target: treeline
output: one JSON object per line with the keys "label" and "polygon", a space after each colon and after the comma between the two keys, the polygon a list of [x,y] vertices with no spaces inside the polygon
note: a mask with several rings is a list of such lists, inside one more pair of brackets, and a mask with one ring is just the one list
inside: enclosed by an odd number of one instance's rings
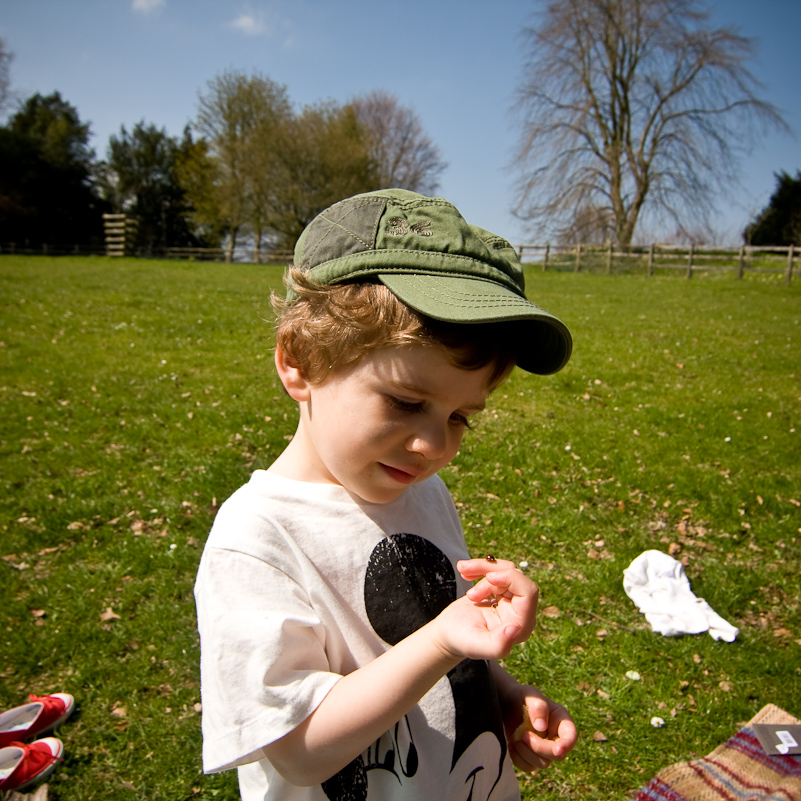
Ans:
{"label": "treeline", "polygon": [[785,171],[775,173],[776,187],[768,203],[743,232],[743,238],[746,243],[756,246],[801,246],[801,169],[793,177]]}
{"label": "treeline", "polygon": [[247,245],[257,260],[266,249],[291,249],[306,224],[331,203],[355,193],[393,186],[434,193],[445,163],[412,109],[401,106],[393,95],[378,91],[343,104],[332,101],[295,109],[285,87],[262,75],[227,71],[211,80],[199,98],[196,115],[179,138],[144,120],[110,137],[104,159],[98,159],[89,144],[90,127],[58,92],[29,97],[0,129],[0,243],[29,248],[72,246],[103,248],[103,213],[125,213],[138,218],[137,252],[156,255],[169,247],[224,247],[230,260],[238,244]]}
{"label": "treeline", "polygon": [[46,97],[37,94],[27,100],[0,130],[0,242],[16,241],[20,243],[49,244],[68,242],[84,245],[102,242],[102,212],[111,208],[101,199],[95,178],[97,171],[93,152],[89,146],[89,125],[80,121],[77,111],[56,93]]}

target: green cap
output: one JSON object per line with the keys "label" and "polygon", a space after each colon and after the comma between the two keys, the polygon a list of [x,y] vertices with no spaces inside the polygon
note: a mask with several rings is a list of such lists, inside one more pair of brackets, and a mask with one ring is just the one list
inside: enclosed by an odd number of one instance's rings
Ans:
{"label": "green cap", "polygon": [[375,277],[410,308],[437,320],[463,324],[515,322],[517,365],[527,371],[543,375],[558,372],[569,361],[573,341],[565,323],[525,298],[523,271],[515,250],[505,239],[467,223],[457,209],[444,198],[430,198],[407,190],[389,189],[354,196],[335,204],[318,215],[304,230],[295,248],[295,265],[309,272],[310,277],[324,285]]}

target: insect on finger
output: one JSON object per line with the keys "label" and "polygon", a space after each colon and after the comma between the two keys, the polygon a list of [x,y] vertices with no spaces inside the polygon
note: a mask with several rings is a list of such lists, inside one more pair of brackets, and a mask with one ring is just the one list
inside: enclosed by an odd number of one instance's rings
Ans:
{"label": "insect on finger", "polygon": [[496,557],[494,555],[490,554],[486,554],[484,558],[487,561],[491,563],[496,563],[497,561]]}

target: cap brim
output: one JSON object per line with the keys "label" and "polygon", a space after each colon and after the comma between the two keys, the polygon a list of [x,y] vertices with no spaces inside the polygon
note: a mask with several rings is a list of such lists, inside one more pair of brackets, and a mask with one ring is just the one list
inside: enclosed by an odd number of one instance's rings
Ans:
{"label": "cap brim", "polygon": [[515,345],[518,366],[529,372],[545,375],[557,372],[567,364],[572,351],[572,336],[562,321],[532,303],[526,298],[494,282],[461,276],[391,273],[379,273],[378,278],[394,294],[406,304],[420,313],[437,320],[466,324],[513,322],[520,323],[515,328],[520,340]]}

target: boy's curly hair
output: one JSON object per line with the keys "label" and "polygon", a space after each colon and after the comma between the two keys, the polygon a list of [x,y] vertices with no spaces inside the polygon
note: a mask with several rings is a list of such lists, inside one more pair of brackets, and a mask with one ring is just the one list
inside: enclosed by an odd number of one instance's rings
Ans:
{"label": "boy's curly hair", "polygon": [[298,362],[307,380],[314,384],[321,384],[335,371],[352,365],[367,353],[389,347],[417,346],[442,348],[455,366],[471,370],[493,365],[489,386],[494,390],[507,378],[516,362],[514,324],[457,324],[438,321],[420,314],[407,306],[378,281],[364,281],[331,285],[320,284],[309,278],[307,272],[292,265],[284,279],[292,297],[291,302],[272,294],[271,302],[278,316],[276,344]]}

